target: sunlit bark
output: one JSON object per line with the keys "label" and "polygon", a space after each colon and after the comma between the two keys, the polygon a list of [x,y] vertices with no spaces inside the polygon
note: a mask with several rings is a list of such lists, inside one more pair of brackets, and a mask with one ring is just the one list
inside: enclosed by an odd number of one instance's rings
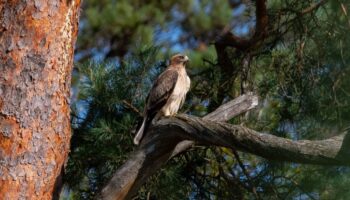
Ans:
{"label": "sunlit bark", "polygon": [[71,134],[69,101],[70,97],[70,83],[73,60],[73,49],[77,34],[78,15],[80,0],[59,1],[51,0],[20,1],[14,0],[12,1],[1,1],[0,6],[0,178],[0,199],[12,200],[17,199],[52,199],[54,189],[60,182],[60,172],[68,154]]}

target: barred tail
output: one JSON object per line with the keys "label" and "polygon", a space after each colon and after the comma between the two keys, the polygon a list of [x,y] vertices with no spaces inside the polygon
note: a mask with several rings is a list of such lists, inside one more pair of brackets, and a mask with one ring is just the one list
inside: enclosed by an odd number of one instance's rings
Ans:
{"label": "barred tail", "polygon": [[147,117],[145,117],[140,128],[137,133],[133,140],[134,144],[137,145],[139,144],[143,136],[144,131],[146,126],[147,121]]}

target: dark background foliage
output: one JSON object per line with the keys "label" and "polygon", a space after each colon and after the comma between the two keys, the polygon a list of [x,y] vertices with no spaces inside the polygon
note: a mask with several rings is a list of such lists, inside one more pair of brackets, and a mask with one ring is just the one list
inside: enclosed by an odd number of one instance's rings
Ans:
{"label": "dark background foliage", "polygon": [[[347,0],[327,1],[289,1],[269,0],[267,4],[269,21],[267,36],[252,48],[243,50],[233,47],[225,48],[226,60],[221,60],[214,45],[222,37],[223,30],[227,30],[242,38],[248,38],[253,35],[256,21],[254,1],[224,0],[209,1],[205,0],[167,1],[85,0],[82,9],[80,32],[76,48],[75,69],[73,74],[72,117],[73,134],[71,151],[65,176],[65,187],[61,199],[91,199],[124,161],[133,149],[132,139],[137,125],[140,121],[145,98],[153,80],[166,67],[167,59],[172,53],[183,52],[189,55],[191,62],[187,69],[192,81],[191,88],[181,112],[202,117],[224,102],[248,91],[256,92],[260,98],[260,106],[255,110],[233,119],[231,123],[242,124],[260,131],[292,139],[323,139],[338,133],[349,126],[350,112],[350,65],[350,42],[349,38],[350,22],[349,12],[350,4]],[[256,156],[218,147],[198,146],[173,159],[144,185],[136,199],[349,199],[350,171],[348,167],[331,167],[267,161]],[[222,65],[227,60],[231,68]],[[316,3],[321,5],[313,8]]]}

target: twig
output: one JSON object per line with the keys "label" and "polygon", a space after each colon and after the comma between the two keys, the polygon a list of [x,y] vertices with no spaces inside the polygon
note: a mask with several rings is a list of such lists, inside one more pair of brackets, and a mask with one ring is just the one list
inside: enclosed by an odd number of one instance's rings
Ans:
{"label": "twig", "polygon": [[251,192],[255,195],[256,199],[261,199],[260,195],[258,194],[255,186],[254,185],[252,180],[251,179],[251,178],[248,173],[242,161],[241,160],[239,155],[237,151],[232,149],[231,151],[234,155],[239,165],[242,170],[243,173],[246,177],[248,181],[250,186]]}
{"label": "twig", "polygon": [[350,27],[350,20],[347,13],[347,9],[346,9],[345,5],[338,0],[339,3],[341,7],[341,9],[343,13],[347,19],[349,27]]}
{"label": "twig", "polygon": [[302,15],[304,15],[313,11],[314,10],[318,9],[318,8],[327,2],[327,0],[322,0],[317,3],[315,3],[304,9],[299,13]]}
{"label": "twig", "polygon": [[211,65],[215,66],[216,64],[209,60],[205,58],[201,59],[205,62],[210,64]]}
{"label": "twig", "polygon": [[138,116],[141,116],[142,118],[143,115],[137,108],[130,103],[125,100],[122,100],[123,104],[125,105],[130,109],[136,113],[140,115]]}

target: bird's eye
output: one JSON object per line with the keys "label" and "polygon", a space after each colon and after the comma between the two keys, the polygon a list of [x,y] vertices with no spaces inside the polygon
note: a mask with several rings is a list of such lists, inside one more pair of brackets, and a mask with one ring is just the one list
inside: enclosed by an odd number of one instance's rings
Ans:
{"label": "bird's eye", "polygon": [[184,56],[180,56],[181,59],[184,59]]}

